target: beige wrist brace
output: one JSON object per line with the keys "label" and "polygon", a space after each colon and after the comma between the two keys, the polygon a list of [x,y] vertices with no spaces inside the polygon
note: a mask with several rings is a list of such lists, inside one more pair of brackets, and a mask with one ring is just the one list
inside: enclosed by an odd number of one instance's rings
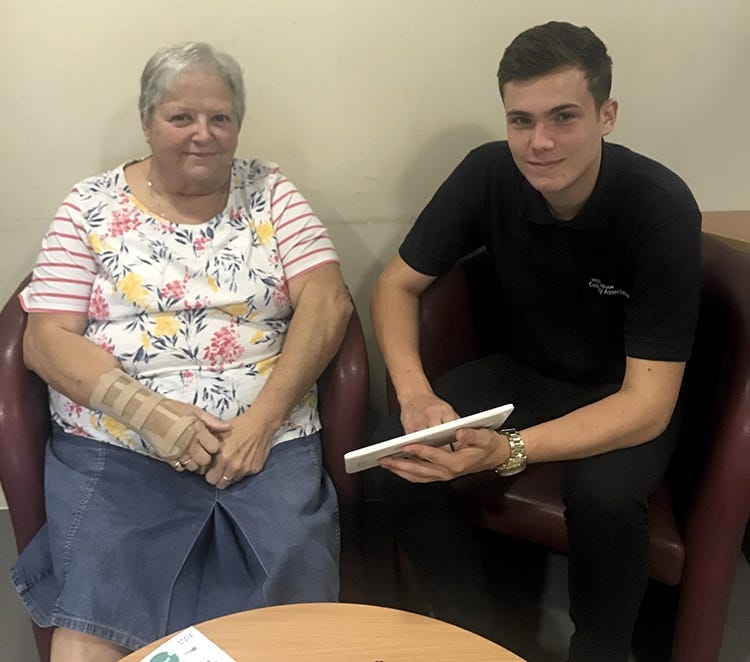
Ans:
{"label": "beige wrist brace", "polygon": [[153,449],[161,458],[169,460],[178,458],[193,439],[195,416],[181,414],[175,406],[175,402],[151,390],[118,368],[114,368],[100,376],[90,396],[90,407],[103,412],[138,433]]}

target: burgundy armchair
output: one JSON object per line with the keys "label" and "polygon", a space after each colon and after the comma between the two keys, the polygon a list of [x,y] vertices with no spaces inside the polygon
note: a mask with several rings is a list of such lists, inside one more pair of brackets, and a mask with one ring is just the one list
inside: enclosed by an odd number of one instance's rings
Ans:
{"label": "burgundy armchair", "polygon": [[[43,482],[44,448],[51,428],[46,385],[33,373],[24,368],[22,354],[22,340],[27,318],[16,296],[28,281],[28,277],[9,300],[0,314],[0,374],[4,383],[0,395],[0,481],[8,504],[18,550],[23,549],[45,521]],[[347,474],[344,469],[343,454],[362,446],[369,398],[369,373],[364,337],[356,309],[352,315],[344,338],[338,351],[319,380],[319,405],[323,428],[324,462],[338,493],[342,536],[340,600],[350,602],[363,602],[366,595],[363,565],[362,474]],[[52,629],[33,626],[41,662],[48,662]]]}
{"label": "burgundy armchair", "polygon": [[[702,253],[702,301],[693,355],[687,366],[684,387],[690,414],[679,448],[662,485],[657,490],[651,508],[650,577],[666,585],[680,586],[672,653],[678,662],[712,662],[719,656],[734,570],[750,512],[750,260],[714,237],[704,234]],[[503,327],[496,307],[485,305],[495,277],[485,252],[469,256],[428,288],[421,298],[420,339],[423,364],[431,381],[452,367],[498,350],[497,330]],[[558,463],[533,465],[517,476],[501,480],[491,472],[462,477],[455,484],[468,506],[467,515],[473,524],[566,553],[567,539],[561,496],[562,469]],[[396,558],[400,585],[416,588],[413,571],[402,555]],[[387,382],[388,400],[391,411],[397,407],[391,382]]]}

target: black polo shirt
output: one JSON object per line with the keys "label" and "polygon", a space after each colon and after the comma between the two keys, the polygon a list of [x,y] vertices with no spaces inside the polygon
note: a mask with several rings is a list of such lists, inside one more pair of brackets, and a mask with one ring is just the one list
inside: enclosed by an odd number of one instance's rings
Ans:
{"label": "black polo shirt", "polygon": [[442,275],[459,259],[482,246],[488,247],[498,279],[495,296],[485,305],[502,307],[507,325],[507,352],[548,376],[579,383],[620,382],[624,373],[625,356],[654,360],[683,361],[690,356],[700,294],[700,211],[685,182],[664,166],[621,146],[603,143],[602,163],[594,191],[575,219],[561,222],[551,214],[543,197],[531,187],[515,165],[506,141],[486,144],[470,152],[432,197],[398,250],[407,264],[424,275]]}

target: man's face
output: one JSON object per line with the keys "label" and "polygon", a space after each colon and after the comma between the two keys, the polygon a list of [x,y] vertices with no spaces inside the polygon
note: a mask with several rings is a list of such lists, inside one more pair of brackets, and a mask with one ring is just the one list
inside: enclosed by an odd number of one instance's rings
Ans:
{"label": "man's face", "polygon": [[532,186],[544,196],[553,213],[561,219],[570,219],[579,211],[593,190],[598,175],[601,158],[601,141],[614,127],[617,111],[617,101],[607,100],[597,112],[594,100],[588,89],[584,73],[580,69],[570,68],[527,80],[507,82],[503,90],[509,146],[516,165]]}

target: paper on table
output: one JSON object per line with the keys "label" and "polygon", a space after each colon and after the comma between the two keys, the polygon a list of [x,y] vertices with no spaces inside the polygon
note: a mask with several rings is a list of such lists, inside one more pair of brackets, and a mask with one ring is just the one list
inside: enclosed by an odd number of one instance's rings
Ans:
{"label": "paper on table", "polygon": [[194,627],[189,627],[175,635],[143,658],[140,662],[237,662],[233,658]]}

